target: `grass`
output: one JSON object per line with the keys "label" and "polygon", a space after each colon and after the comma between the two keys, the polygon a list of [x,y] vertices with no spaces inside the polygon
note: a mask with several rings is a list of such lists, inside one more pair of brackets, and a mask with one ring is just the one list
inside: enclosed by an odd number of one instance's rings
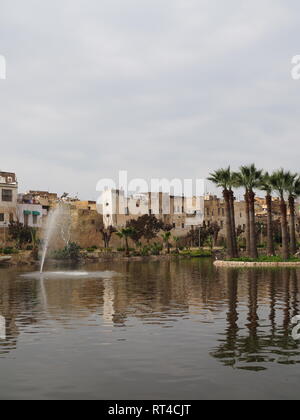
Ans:
{"label": "grass", "polygon": [[280,256],[261,256],[257,259],[253,259],[248,257],[243,257],[230,259],[227,261],[242,262],[268,262],[272,263],[289,262],[300,262],[300,259],[295,257],[291,257],[291,258],[287,260],[283,258]]}
{"label": "grass", "polygon": [[207,250],[185,250],[180,252],[180,255],[183,256],[194,258],[201,258],[212,257],[212,252]]}

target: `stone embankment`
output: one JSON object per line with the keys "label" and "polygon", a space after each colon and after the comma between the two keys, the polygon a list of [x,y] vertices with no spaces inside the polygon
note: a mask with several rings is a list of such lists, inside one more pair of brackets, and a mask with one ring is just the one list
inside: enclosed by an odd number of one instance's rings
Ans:
{"label": "stone embankment", "polygon": [[281,268],[288,267],[300,267],[300,262],[252,262],[232,261],[215,261],[214,264],[217,267],[225,267],[248,268],[259,267],[277,267]]}

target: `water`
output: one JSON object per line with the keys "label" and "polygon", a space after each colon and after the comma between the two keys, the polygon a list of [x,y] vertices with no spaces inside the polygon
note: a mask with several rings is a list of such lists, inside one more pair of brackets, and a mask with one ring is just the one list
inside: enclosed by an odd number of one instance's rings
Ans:
{"label": "water", "polygon": [[185,261],[139,262],[104,264],[79,269],[80,274],[67,270],[52,270],[41,277],[36,273],[17,272],[13,270],[0,269],[0,316],[5,318],[5,336],[0,337],[0,399],[49,399],[220,399],[231,398],[238,399],[269,398],[276,399],[299,398],[300,364],[300,344],[291,339],[292,317],[300,313],[300,270],[216,270],[210,261],[189,260]]}
{"label": "water", "polygon": [[40,269],[40,273],[44,272],[43,271],[49,247],[51,242],[55,237],[59,236],[59,239],[63,241],[66,246],[70,240],[70,208],[68,204],[60,202],[55,209],[50,211],[45,228],[45,236],[43,245],[42,249],[42,253]]}
{"label": "water", "polygon": [[57,221],[60,216],[61,210],[61,208],[59,204],[55,209],[50,211],[47,221],[45,232],[45,237],[43,246],[42,251],[42,255],[41,262],[40,271],[42,274],[44,266],[50,241],[55,231],[57,225]]}

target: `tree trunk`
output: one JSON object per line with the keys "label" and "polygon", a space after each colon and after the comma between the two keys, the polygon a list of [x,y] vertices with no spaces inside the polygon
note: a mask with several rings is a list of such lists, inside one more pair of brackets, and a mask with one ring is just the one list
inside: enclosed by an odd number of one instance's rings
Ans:
{"label": "tree trunk", "polygon": [[294,255],[295,255],[297,251],[296,234],[295,212],[295,200],[293,196],[290,196],[289,199],[290,219],[290,244],[291,254]]}
{"label": "tree trunk", "polygon": [[256,259],[258,258],[257,243],[256,233],[255,216],[255,194],[253,191],[249,191],[249,211],[250,231],[250,254],[251,258]]}
{"label": "tree trunk", "polygon": [[274,242],[273,225],[272,206],[272,198],[270,194],[269,193],[266,197],[267,213],[267,251],[269,256],[274,256],[275,254]]}
{"label": "tree trunk", "polygon": [[225,207],[226,225],[227,248],[227,254],[228,258],[234,258],[233,245],[232,224],[231,214],[230,197],[230,193],[226,188],[223,192],[224,199],[225,203]]}
{"label": "tree trunk", "polygon": [[126,251],[126,255],[128,258],[130,254],[129,251],[128,237],[126,235],[125,240]]}
{"label": "tree trunk", "polygon": [[233,191],[230,191],[230,202],[231,220],[232,229],[233,247],[233,251],[235,258],[238,258],[239,256],[239,252],[237,242],[237,236],[236,229],[235,216],[234,203],[235,199]]}
{"label": "tree trunk", "polygon": [[246,221],[246,230],[245,234],[246,238],[246,251],[248,256],[250,256],[250,220],[249,201],[249,197],[248,192],[247,190],[244,197],[245,199],[245,203]]}
{"label": "tree trunk", "polygon": [[282,248],[283,258],[285,259],[289,259],[290,255],[289,248],[288,229],[287,214],[287,206],[285,201],[283,197],[281,199],[281,206],[280,204],[281,210],[281,219],[282,239]]}

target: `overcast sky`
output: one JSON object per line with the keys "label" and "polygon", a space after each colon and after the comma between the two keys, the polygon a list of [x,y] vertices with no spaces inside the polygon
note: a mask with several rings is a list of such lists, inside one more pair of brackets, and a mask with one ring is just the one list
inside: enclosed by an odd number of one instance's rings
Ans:
{"label": "overcast sky", "polygon": [[210,171],[229,164],[236,168],[241,164],[255,162],[261,167],[271,169],[282,166],[295,170],[299,170],[300,104],[300,83],[291,79],[291,58],[300,53],[300,3],[296,0],[66,0],[1,0],[0,27],[0,53],[7,59],[7,81],[0,81],[0,134],[1,144],[0,169],[17,172],[21,191],[32,189],[48,189],[52,191],[78,193],[84,200],[97,198],[95,187],[99,178],[116,177],[119,170],[129,170],[129,177],[203,178]]}

